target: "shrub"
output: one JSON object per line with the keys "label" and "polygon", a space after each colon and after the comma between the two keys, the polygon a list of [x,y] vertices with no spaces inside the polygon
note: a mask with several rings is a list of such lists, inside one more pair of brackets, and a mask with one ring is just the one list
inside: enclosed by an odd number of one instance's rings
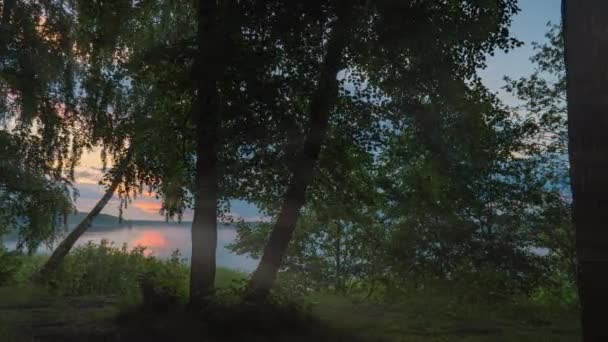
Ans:
{"label": "shrub", "polygon": [[8,252],[4,247],[0,247],[0,286],[4,285],[13,281],[20,268],[21,268],[22,258],[20,258],[20,254],[16,252]]}
{"label": "shrub", "polygon": [[188,293],[188,270],[181,262],[179,253],[176,250],[169,261],[163,261],[153,258],[146,258],[146,263],[144,272],[140,274],[139,283],[144,305],[148,305],[158,310],[166,310],[174,306],[187,297]]}
{"label": "shrub", "polygon": [[176,298],[184,298],[188,290],[188,268],[180,262],[178,251],[174,252],[173,257],[169,260],[160,260],[150,256],[145,256],[145,247],[135,247],[130,252],[125,244],[119,248],[103,239],[100,244],[89,243],[75,248],[66,258],[58,271],[49,278],[49,284],[51,288],[64,295],[112,295],[125,296],[129,298],[140,298],[142,291],[146,290],[146,300],[155,295]]}
{"label": "shrub", "polygon": [[280,272],[277,277],[277,280],[273,289],[273,293],[277,296],[291,298],[295,299],[304,297],[312,292],[316,289],[320,289],[321,288],[316,282],[312,281],[304,273],[292,272],[285,271],[287,272]]}
{"label": "shrub", "polygon": [[531,300],[538,304],[548,306],[559,306],[565,308],[577,308],[578,310],[579,304],[578,293],[576,285],[569,274],[562,272],[553,275],[554,283],[550,286],[546,286],[538,287],[531,295]]}

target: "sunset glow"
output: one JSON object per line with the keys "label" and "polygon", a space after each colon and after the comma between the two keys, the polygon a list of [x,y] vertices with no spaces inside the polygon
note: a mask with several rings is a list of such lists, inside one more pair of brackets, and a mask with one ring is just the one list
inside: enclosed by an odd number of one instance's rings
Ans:
{"label": "sunset glow", "polygon": [[158,213],[161,208],[161,203],[157,202],[149,202],[139,201],[134,203],[134,206],[139,209],[147,213],[154,214],[158,214]]}
{"label": "sunset glow", "polygon": [[168,242],[166,238],[160,233],[156,231],[144,231],[132,242],[133,246],[139,246],[153,248],[162,248],[167,246]]}

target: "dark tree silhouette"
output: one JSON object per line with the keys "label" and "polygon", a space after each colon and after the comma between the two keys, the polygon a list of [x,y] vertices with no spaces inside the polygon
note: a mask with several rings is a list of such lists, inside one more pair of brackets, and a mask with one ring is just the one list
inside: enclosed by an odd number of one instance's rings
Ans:
{"label": "dark tree silhouette", "polygon": [[194,105],[195,120],[197,129],[197,139],[196,188],[194,214],[192,226],[192,246],[190,296],[190,304],[196,307],[200,307],[213,289],[215,279],[217,238],[218,190],[218,149],[221,145],[220,134],[221,119],[219,103],[218,83],[229,65],[231,24],[237,16],[231,16],[233,5],[228,1],[224,1],[219,4],[215,1],[201,0],[198,9],[198,30],[197,34],[198,56],[194,67],[197,95]]}
{"label": "dark tree silhouette", "polygon": [[341,1],[338,6],[336,22],[328,44],[322,67],[318,76],[318,85],[308,109],[309,127],[306,138],[291,171],[293,176],[292,180],[287,189],[277,221],[266,245],[259,265],[252,277],[250,283],[250,296],[257,298],[264,298],[273,285],[282,260],[294,231],[300,210],[305,203],[306,191],[312,180],[314,171],[329,124],[329,118],[338,97],[338,73],[343,67],[342,58],[346,45],[352,8],[346,1]]}
{"label": "dark tree silhouette", "polygon": [[608,34],[608,2],[602,0],[588,1],[563,0],[565,53],[567,85],[569,150],[571,181],[573,200],[573,216],[576,232],[576,244],[578,263],[578,283],[582,312],[583,341],[608,341],[605,309],[608,305],[608,135]]}

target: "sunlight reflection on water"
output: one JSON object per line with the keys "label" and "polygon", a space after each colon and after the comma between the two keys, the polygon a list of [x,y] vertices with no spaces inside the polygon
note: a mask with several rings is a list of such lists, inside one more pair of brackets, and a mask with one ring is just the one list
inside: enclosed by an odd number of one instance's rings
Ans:
{"label": "sunlight reflection on water", "polygon": [[[146,246],[146,254],[162,258],[169,258],[174,250],[179,250],[182,257],[188,262],[191,256],[190,223],[176,224],[168,223],[166,224],[142,224],[134,225],[130,228],[125,226],[92,229],[84,234],[78,241],[76,245],[86,244],[89,240],[97,244],[103,239],[109,240],[116,246],[121,247],[125,242],[129,249],[138,246]],[[249,272],[253,271],[257,265],[257,261],[247,256],[234,254],[225,247],[236,239],[236,231],[233,227],[222,226],[218,231],[217,265],[223,267]],[[51,253],[49,248],[40,246],[38,253],[45,254]],[[15,247],[15,241],[7,241],[7,248]]]}

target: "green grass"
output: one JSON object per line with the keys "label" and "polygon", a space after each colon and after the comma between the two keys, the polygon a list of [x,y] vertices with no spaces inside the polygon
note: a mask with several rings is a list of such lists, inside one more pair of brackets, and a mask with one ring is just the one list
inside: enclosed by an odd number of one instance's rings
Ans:
{"label": "green grass", "polygon": [[[153,294],[178,298],[178,302],[185,303],[189,286],[189,267],[179,261],[179,256],[167,261],[146,257],[142,250],[128,251],[103,242],[99,245],[87,245],[75,248],[65,260],[61,269],[54,273],[46,286],[33,286],[30,281],[34,272],[40,268],[46,260],[47,256],[14,255],[4,260],[12,265],[9,278],[4,278],[4,286],[0,287],[0,341],[29,341],[40,335],[44,336],[57,334],[74,336],[87,340],[81,333],[102,335],[118,331],[115,321],[121,312],[128,311],[141,304],[144,297],[141,289],[142,279],[148,279],[153,285]],[[218,287],[225,288],[233,284],[237,284],[245,278],[245,274],[238,271],[220,268],[217,271],[216,283]]]}
{"label": "green grass", "polygon": [[[442,299],[419,296],[389,303],[377,302],[328,293],[315,293],[308,298],[311,315],[327,325],[335,336],[354,336],[365,341],[408,341],[412,342],[457,341],[467,342],[502,341],[540,342],[545,341],[574,341],[578,339],[578,318],[576,313],[564,309],[511,305],[474,305],[455,307]],[[124,328],[116,324],[116,318],[127,309],[118,299],[105,296],[57,297],[46,289],[24,285],[0,288],[0,335],[3,341],[33,341],[32,332],[52,335],[54,333],[82,338],[83,334],[111,336]],[[180,336],[183,332],[185,319],[181,310],[167,313],[138,313],[140,322],[133,323],[133,315],[129,319],[129,329],[146,334],[146,338]],[[237,314],[229,313],[224,319],[215,317],[214,324],[218,324],[222,329],[243,329],[243,313]],[[273,320],[267,313],[255,313],[253,319],[265,319],[272,328]],[[227,278],[238,277],[238,273],[223,269],[218,273],[223,273]],[[318,323],[306,323],[313,327],[318,327]],[[200,325],[200,322],[185,326]],[[321,331],[321,327],[312,329]],[[316,340],[324,340],[317,336]]]}
{"label": "green grass", "polygon": [[115,299],[96,296],[90,296],[75,298],[57,297],[47,289],[39,286],[21,284],[12,286],[0,287],[0,335],[3,341],[36,341],[43,336],[80,334],[80,332],[85,331],[95,334],[104,329],[112,329],[111,325],[106,324],[114,317],[120,313],[122,308]]}
{"label": "green grass", "polygon": [[[286,341],[355,341],[404,341],[417,342],[452,341],[471,342],[494,341],[549,342],[574,341],[579,339],[578,312],[574,309],[525,299],[492,303],[459,293],[456,289],[437,286],[423,290],[413,290],[383,301],[352,295],[340,295],[326,291],[286,299],[298,298],[299,306],[294,307],[286,304],[258,308],[244,307],[236,300],[238,293],[235,289],[242,285],[247,275],[241,272],[222,268],[217,269],[218,305],[210,316],[193,318],[183,310],[188,286],[188,269],[184,264],[154,260],[104,247],[90,246],[73,254],[50,287],[32,286],[28,281],[31,275],[44,261],[44,257],[21,257],[19,268],[7,285],[0,287],[0,337],[2,341],[58,340],[73,341],[105,341],[134,340],[159,341],[163,340],[188,341],[215,335],[215,341],[265,340],[279,332]],[[150,274],[153,282],[166,292],[178,295],[181,299],[177,305],[160,311],[139,306],[142,302],[138,280],[134,273]]]}
{"label": "green grass", "polygon": [[325,293],[319,293],[310,297],[313,315],[320,318],[340,330],[351,333],[361,338],[373,340],[425,342],[438,341],[455,341],[470,342],[493,341],[499,342],[506,341],[537,342],[548,341],[575,341],[579,339],[578,313],[574,310],[557,307],[548,307],[529,304],[507,304],[456,303],[445,297],[431,296],[421,293],[389,302],[377,302]]}
{"label": "green grass", "polygon": [[[92,294],[73,296],[67,296],[49,288],[37,285],[32,285],[26,281],[30,272],[23,271],[19,276],[19,281],[6,286],[0,287],[0,340],[4,342],[19,342],[24,341],[53,340],[58,334],[67,340],[72,336],[74,340],[95,340],[96,336],[112,336],[118,332],[119,328],[116,323],[116,319],[124,312],[131,310],[139,304],[141,299],[109,294],[99,295]],[[243,273],[228,269],[218,268],[217,273],[216,284],[220,287],[225,287],[245,277]],[[40,264],[42,260],[29,260],[33,263]]]}

